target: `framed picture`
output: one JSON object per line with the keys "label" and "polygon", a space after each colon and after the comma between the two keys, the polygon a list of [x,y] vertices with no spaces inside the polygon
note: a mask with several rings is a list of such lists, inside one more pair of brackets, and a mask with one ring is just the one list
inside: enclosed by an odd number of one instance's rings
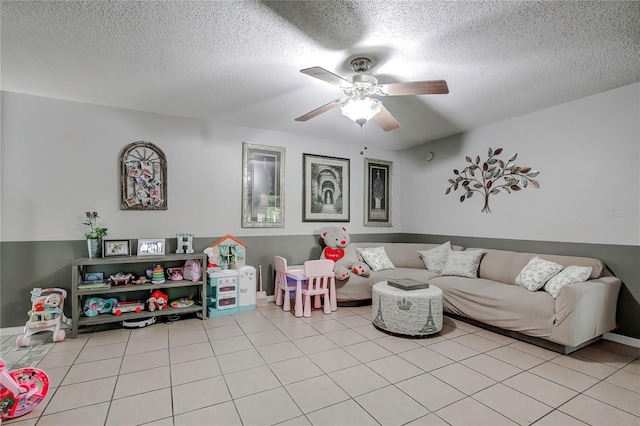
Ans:
{"label": "framed picture", "polygon": [[284,196],[285,174],[284,168],[285,148],[251,144],[244,142],[243,147],[243,177],[242,200],[242,227],[284,227]]}
{"label": "framed picture", "polygon": [[102,272],[92,272],[88,273],[85,273],[84,276],[83,283],[99,283],[104,282],[104,273]]}
{"label": "framed picture", "polygon": [[138,239],[138,245],[137,254],[138,256],[157,255],[165,255],[165,239]]}
{"label": "framed picture", "polygon": [[303,154],[303,222],[348,222],[350,218],[350,160],[346,159],[308,154]]}
{"label": "framed picture", "polygon": [[130,256],[131,252],[130,247],[130,240],[103,240],[103,257],[120,256]]}
{"label": "framed picture", "polygon": [[393,162],[389,161],[365,158],[364,162],[365,166],[364,207],[364,226],[388,227],[392,226],[392,206],[393,192],[392,188],[393,172]]}
{"label": "framed picture", "polygon": [[120,157],[121,210],[167,210],[167,162],[166,157],[162,150],[151,142],[139,141],[125,146],[122,151]]}

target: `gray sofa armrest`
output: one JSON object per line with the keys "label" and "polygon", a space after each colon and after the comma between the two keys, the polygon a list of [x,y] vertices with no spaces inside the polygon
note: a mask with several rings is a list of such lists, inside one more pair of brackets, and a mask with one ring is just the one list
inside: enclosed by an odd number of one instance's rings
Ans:
{"label": "gray sofa armrest", "polygon": [[573,283],[562,287],[558,293],[555,303],[555,319],[554,324],[555,328],[552,340],[559,341],[568,346],[574,346],[614,329],[616,324],[616,312],[617,300],[621,282],[619,278],[606,276],[579,283]]}

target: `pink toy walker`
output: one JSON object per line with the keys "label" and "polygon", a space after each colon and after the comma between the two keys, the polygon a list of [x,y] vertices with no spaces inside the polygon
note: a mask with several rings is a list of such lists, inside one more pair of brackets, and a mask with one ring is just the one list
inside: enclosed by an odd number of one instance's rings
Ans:
{"label": "pink toy walker", "polygon": [[65,331],[61,329],[62,323],[69,324],[70,320],[64,315],[63,308],[67,293],[64,289],[58,288],[34,288],[31,292],[32,309],[28,313],[29,319],[24,328],[24,334],[18,336],[15,344],[19,347],[28,346],[32,335],[38,332],[47,330],[53,332],[53,341],[58,342],[63,341],[66,335]]}
{"label": "pink toy walker", "polygon": [[49,378],[45,372],[36,368],[22,368],[10,371],[7,371],[5,361],[0,358],[0,425],[3,419],[10,419],[27,414],[43,401],[49,389]]}

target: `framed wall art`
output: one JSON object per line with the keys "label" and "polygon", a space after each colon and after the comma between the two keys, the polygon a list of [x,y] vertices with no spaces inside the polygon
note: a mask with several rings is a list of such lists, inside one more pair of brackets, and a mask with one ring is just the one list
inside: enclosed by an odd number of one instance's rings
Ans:
{"label": "framed wall art", "polygon": [[159,255],[165,255],[165,239],[138,239],[138,245],[137,254],[138,256]]}
{"label": "framed wall art", "polygon": [[244,142],[243,147],[243,177],[242,200],[242,227],[284,227],[284,199],[285,171],[284,167],[285,155],[285,148],[257,145]]}
{"label": "framed wall art", "polygon": [[131,253],[130,248],[130,240],[103,240],[103,257],[122,256],[130,256]]}
{"label": "framed wall art", "polygon": [[365,158],[364,163],[365,167],[364,204],[364,226],[388,227],[392,226],[393,178],[393,162],[389,161]]}
{"label": "framed wall art", "polygon": [[303,222],[349,222],[350,218],[350,160],[346,159],[308,154],[303,154]]}
{"label": "framed wall art", "polygon": [[167,160],[162,150],[151,142],[139,141],[125,146],[121,153],[120,159],[121,193],[121,210],[167,210]]}

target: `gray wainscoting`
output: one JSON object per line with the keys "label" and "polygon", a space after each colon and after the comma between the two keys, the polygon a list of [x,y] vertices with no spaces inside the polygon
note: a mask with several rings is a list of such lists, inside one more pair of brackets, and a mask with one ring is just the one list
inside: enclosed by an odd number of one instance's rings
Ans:
{"label": "gray wainscoting", "polygon": [[[437,235],[390,233],[375,234],[356,234],[351,236],[353,242],[417,242],[440,243],[450,240],[452,244],[468,247],[480,247],[527,252],[596,257],[602,259],[623,282],[618,302],[617,322],[619,326],[618,334],[640,339],[640,247],[615,245],[513,240]],[[82,240],[68,241],[0,242],[0,327],[22,326],[27,320],[27,312],[30,308],[30,290],[35,287],[59,287],[70,290],[72,259],[87,256],[86,242]],[[259,236],[237,237],[247,245],[247,264],[257,267],[262,264],[263,276],[263,285],[268,294],[273,294],[273,255],[281,255],[288,259],[289,264],[301,264],[306,260],[319,258],[321,251],[321,239],[319,235],[290,235],[286,236]],[[200,251],[221,237],[195,238],[194,249]],[[175,252],[176,238],[167,238],[167,252]],[[132,247],[136,247],[136,240],[132,240]],[[66,305],[69,312],[70,300]]]}

